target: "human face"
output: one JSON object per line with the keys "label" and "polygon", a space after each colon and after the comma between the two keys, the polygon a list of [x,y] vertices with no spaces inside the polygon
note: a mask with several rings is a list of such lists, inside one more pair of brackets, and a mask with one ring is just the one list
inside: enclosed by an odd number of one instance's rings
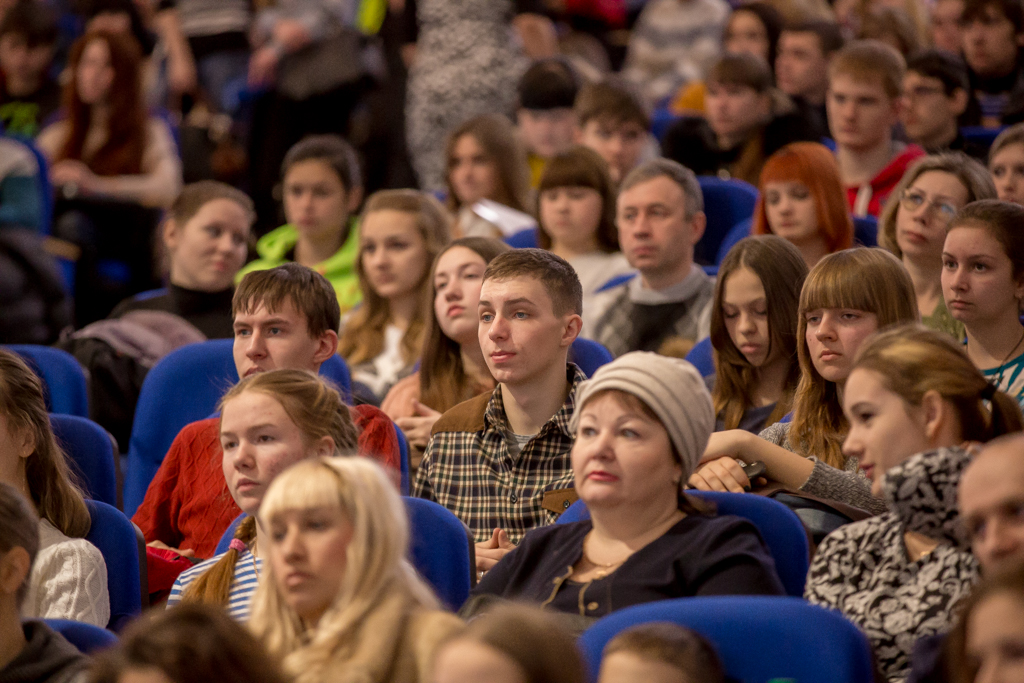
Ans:
{"label": "human face", "polygon": [[541,191],[539,206],[541,223],[552,240],[552,246],[589,252],[598,250],[596,235],[604,209],[601,194],[595,190],[587,187],[557,187]]}
{"label": "human face", "polygon": [[764,204],[768,223],[773,233],[797,245],[823,239],[819,231],[816,201],[806,185],[799,181],[767,182],[764,188]]}
{"label": "human face", "polygon": [[251,221],[251,215],[233,200],[221,198],[212,200],[203,205],[197,213],[182,226],[178,226],[173,219],[168,221],[164,236],[170,257],[170,279],[173,284],[190,289],[205,292],[219,292],[231,287],[235,275],[245,261]]}
{"label": "human face", "polygon": [[990,164],[990,172],[997,191],[998,199],[1024,205],[1024,144],[1010,144],[1001,149],[992,158]]}
{"label": "human face", "polygon": [[507,280],[488,280],[483,283],[480,294],[478,339],[487,365],[494,379],[508,386],[523,386],[552,372],[564,372],[564,359],[568,348],[578,332],[579,316],[573,314],[555,315],[551,298],[540,281],[531,277],[518,277]]}
{"label": "human face", "polygon": [[924,259],[940,264],[946,229],[954,214],[966,204],[968,197],[967,190],[956,176],[942,171],[927,171],[914,180],[907,188],[896,213],[896,243],[907,259]]}
{"label": "human face", "polygon": [[849,375],[857,351],[864,340],[878,329],[877,318],[874,313],[852,309],[825,308],[807,311],[805,315],[806,327],[805,338],[812,363],[817,372],[827,381],[842,385]]}
{"label": "human face", "polygon": [[688,679],[679,668],[665,662],[650,658],[645,658],[629,651],[618,651],[604,657],[602,661],[599,674],[598,683],[633,683],[640,680],[646,683],[690,683]]}
{"label": "human face", "polygon": [[963,50],[963,32],[960,25],[961,18],[964,8],[964,0],[940,0],[932,6],[930,16],[930,24],[932,41],[936,48],[942,49],[957,55],[961,54]]}
{"label": "human face", "polygon": [[999,241],[984,227],[957,226],[947,233],[942,255],[943,263],[941,278],[943,293],[948,309],[953,317],[969,327],[975,324],[997,321],[1008,316],[1017,317],[1020,299],[1024,296],[1024,286],[1019,282],[1014,281],[1011,262]]}
{"label": "human face", "polygon": [[434,312],[441,330],[447,337],[460,344],[478,344],[478,311],[483,274],[486,268],[486,262],[480,255],[467,247],[457,246],[447,250],[439,257],[434,273]]}
{"label": "human face", "polygon": [[9,95],[16,97],[29,95],[40,86],[44,73],[52,58],[53,49],[52,45],[38,45],[30,47],[24,35],[10,32],[0,36],[0,72],[4,74],[5,86]]}
{"label": "human face", "polygon": [[1005,590],[987,597],[977,604],[968,617],[965,642],[966,658],[972,671],[974,683],[1016,683],[1024,679],[1024,603],[1019,596]]}
{"label": "human face", "polygon": [[964,58],[971,70],[983,77],[995,77],[1007,75],[1015,68],[1018,49],[1021,44],[1021,36],[1016,35],[1011,21],[994,4],[984,8],[982,15],[965,23],[963,27],[963,44]]}
{"label": "human face", "polygon": [[472,135],[467,134],[460,137],[454,145],[449,173],[450,181],[457,199],[463,205],[471,205],[483,199],[494,198],[498,188],[498,169],[495,162]]}
{"label": "human face", "polygon": [[765,120],[768,114],[768,96],[746,86],[708,82],[705,100],[707,121],[714,133],[721,138],[728,140],[728,144],[736,144],[754,128]]}
{"label": "human face", "polygon": [[881,498],[883,478],[888,470],[912,456],[929,448],[929,442],[926,432],[925,411],[920,407],[909,406],[900,396],[887,388],[881,375],[873,370],[855,369],[850,373],[843,392],[844,412],[851,426],[843,446],[843,453],[848,457],[856,457],[860,467],[872,482],[872,495]]}
{"label": "human face", "polygon": [[749,364],[756,368],[765,364],[772,350],[766,296],[763,285],[758,275],[748,268],[742,267],[729,274],[723,286],[722,307],[722,314],[728,334],[733,344],[743,355]]}
{"label": "human face", "polygon": [[958,494],[958,510],[967,536],[971,542],[972,550],[984,573],[996,573],[1024,565],[1024,461],[1021,457],[1021,441],[1015,440],[986,447],[961,476]]}
{"label": "human face", "polygon": [[827,71],[828,61],[821,48],[820,40],[814,32],[799,32],[783,31],[780,36],[775,66],[776,77],[779,89],[791,96],[803,97],[812,104],[823,103],[828,84]]}
{"label": "human face", "polygon": [[437,657],[434,667],[433,683],[477,683],[484,681],[491,683],[529,683],[526,674],[516,661],[502,652],[485,644],[466,639],[459,639],[443,647]]}
{"label": "human face", "polygon": [[578,132],[577,142],[597,152],[609,165],[609,171],[613,181],[618,184],[639,162],[647,139],[647,132],[639,123],[631,121],[619,122],[608,119],[589,119]]}
{"label": "human face", "polygon": [[289,509],[273,517],[268,523],[270,540],[267,553],[276,586],[285,603],[311,628],[316,626],[323,615],[334,602],[340,591],[347,567],[347,551],[353,537],[354,528],[339,506],[320,506],[308,508]]}
{"label": "human face", "polygon": [[517,115],[519,132],[528,150],[542,158],[550,158],[567,150],[572,146],[576,120],[572,108],[557,108],[549,110],[541,110],[519,109]]}
{"label": "human face", "polygon": [[338,175],[330,165],[321,160],[311,159],[296,163],[289,167],[284,176],[284,207],[287,220],[297,229],[301,238],[316,242],[332,240],[339,241],[345,233],[351,209],[352,200]]}
{"label": "human face", "polygon": [[768,61],[769,57],[770,44],[766,28],[757,15],[752,12],[739,9],[732,13],[728,21],[724,38],[724,45],[726,52],[734,54],[741,53],[748,53]]}
{"label": "human face", "polygon": [[649,507],[661,503],[674,507],[682,474],[682,466],[673,458],[672,445],[667,432],[661,423],[626,405],[614,393],[607,393],[587,402],[582,408],[575,442],[570,454],[575,480],[575,490],[590,508],[613,508],[620,505],[626,508]]}
{"label": "human face", "polygon": [[325,442],[309,444],[300,429],[291,419],[276,398],[261,392],[245,391],[224,404],[221,412],[220,431],[223,473],[233,499],[244,512],[250,515],[256,514],[268,487],[280,472],[300,460],[317,455],[329,455],[333,449],[333,441],[327,449]]}
{"label": "human face", "polygon": [[106,101],[114,80],[115,74],[111,61],[110,49],[105,39],[96,39],[89,42],[82,53],[75,76],[78,98],[86,105],[93,105],[100,104]]}
{"label": "human face", "polygon": [[661,289],[684,279],[692,267],[693,247],[703,234],[704,222],[702,212],[687,218],[685,193],[679,185],[665,176],[660,176],[633,186],[619,194],[617,201],[617,221],[620,246],[630,265],[639,270],[647,285],[655,289]]}
{"label": "human face", "polygon": [[830,81],[827,102],[829,125],[837,144],[858,151],[868,151],[891,141],[891,129],[898,119],[899,101],[889,98],[880,81],[862,81],[845,74],[839,74]]}
{"label": "human face", "polygon": [[259,372],[281,369],[302,369],[316,372],[321,364],[337,350],[337,333],[329,329],[320,339],[310,336],[304,315],[297,310],[290,299],[286,299],[275,312],[268,311],[262,302],[252,313],[239,313],[234,320],[234,337],[233,352],[235,364],[240,378]]}
{"label": "human face", "polygon": [[425,241],[414,215],[403,211],[379,210],[366,215],[360,226],[360,255],[362,266],[370,286],[378,296],[387,299],[395,299],[418,295],[419,286],[429,265]]}
{"label": "human face", "polygon": [[928,77],[914,71],[910,71],[904,76],[902,88],[902,105],[900,113],[900,119],[910,139],[919,144],[929,147],[940,147],[952,142],[957,133],[957,117],[964,112],[967,101],[966,93],[961,90],[954,91],[953,96],[947,96],[942,82],[939,78]]}

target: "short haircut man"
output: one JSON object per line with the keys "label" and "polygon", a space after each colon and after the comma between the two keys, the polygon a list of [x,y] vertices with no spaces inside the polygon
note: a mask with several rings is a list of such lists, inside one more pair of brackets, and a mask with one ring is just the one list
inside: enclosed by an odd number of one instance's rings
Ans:
{"label": "short haircut man", "polygon": [[1024,434],[1017,433],[998,438],[987,443],[961,476],[958,495],[958,507],[963,526],[984,574],[1000,572],[1024,566]]}
{"label": "short haircut man", "polygon": [[518,96],[517,125],[530,159],[532,186],[537,187],[546,160],[569,149],[574,143],[575,115],[573,109],[579,88],[579,79],[570,64],[560,57],[536,61],[524,74],[517,85]]}
{"label": "short haircut man", "polygon": [[900,117],[908,137],[931,154],[952,150],[966,151],[979,158],[984,158],[984,150],[967,150],[963,139],[959,132],[959,121],[966,111],[970,102],[970,85],[966,66],[960,58],[943,50],[930,49],[916,53],[908,58],[906,73],[903,80],[903,104]]}
{"label": "short haircut man", "polygon": [[830,129],[835,139],[840,176],[847,189],[848,203],[854,216],[879,215],[882,205],[912,161],[925,153],[916,145],[905,146],[893,140],[892,129],[898,120],[905,65],[903,58],[895,49],[879,41],[862,40],[850,43],[834,56],[829,67],[829,90],[827,104]]}
{"label": "short haircut man", "polygon": [[60,88],[48,73],[53,60],[54,48],[58,36],[56,15],[46,4],[30,0],[18,0],[8,8],[0,21],[0,121],[6,133],[34,137],[47,119],[55,113],[60,105]]}
{"label": "short haircut man", "polygon": [[780,34],[777,57],[774,65],[778,87],[787,94],[800,99],[812,106],[824,106],[828,83],[828,65],[833,54],[843,47],[844,41],[841,29],[837,23],[818,20],[797,23],[786,26]]}
{"label": "short haircut man", "polygon": [[436,422],[417,475],[414,495],[438,502],[454,512],[470,528],[478,544],[478,566],[487,570],[531,528],[550,524],[575,498],[569,453],[575,438],[568,426],[573,413],[575,388],[585,377],[575,365],[566,363],[567,354],[581,327],[582,288],[573,268],[561,258],[542,249],[515,249],[499,255],[487,267],[481,289],[479,339],[487,366],[498,383],[497,389],[453,407]]}
{"label": "short haircut man", "polygon": [[979,107],[978,115],[970,123],[992,128],[1019,122],[1024,118],[1024,76],[1021,72],[1020,48],[1024,43],[1024,6],[1017,0],[966,0],[960,24],[963,34],[963,52]]}
{"label": "short haircut man", "polygon": [[693,260],[694,246],[703,235],[706,225],[701,188],[693,172],[671,159],[655,159],[638,166],[622,182],[617,203],[617,223],[622,251],[639,275],[602,293],[595,306],[600,312],[588,332],[617,356],[635,350],[662,351],[681,349],[680,344],[691,345],[708,336],[714,283]]}
{"label": "short haircut man", "polygon": [[[252,373],[280,369],[302,369],[314,372],[336,352],[340,310],[334,289],[324,276],[300,264],[288,263],[271,269],[251,272],[244,277],[235,292],[233,302],[235,338],[233,346],[234,362],[240,378]],[[174,548],[203,559],[211,558],[222,533],[240,512],[227,490],[222,471],[218,419],[214,417],[189,424],[179,432],[147,490],[144,500],[132,518],[152,546]],[[360,406],[349,409],[359,431],[359,450],[397,472],[400,465],[394,424],[373,406]]]}
{"label": "short haircut man", "polygon": [[648,141],[651,124],[649,115],[640,96],[630,84],[618,78],[610,77],[603,81],[584,85],[580,91],[575,104],[575,112],[577,121],[576,142],[597,151],[607,162],[614,182],[618,182],[639,163]]}

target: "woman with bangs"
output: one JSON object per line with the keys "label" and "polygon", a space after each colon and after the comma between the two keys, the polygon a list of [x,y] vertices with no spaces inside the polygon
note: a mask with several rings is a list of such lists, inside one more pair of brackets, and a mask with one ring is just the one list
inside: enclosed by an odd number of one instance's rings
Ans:
{"label": "woman with bangs", "polygon": [[875,513],[884,512],[885,505],[871,495],[870,483],[859,470],[857,458],[844,456],[841,446],[849,427],[842,409],[843,387],[852,368],[854,357],[862,342],[880,328],[919,320],[912,283],[906,271],[896,258],[882,249],[856,248],[825,256],[809,273],[801,291],[797,333],[801,377],[796,390],[792,422],[776,423],[756,436],[740,429],[713,434],[702,459],[703,465],[689,480],[698,489],[742,492],[751,485],[740,463],[764,462],[766,477],[792,490],[843,503]]}
{"label": "woman with bangs", "polygon": [[996,190],[986,170],[980,163],[961,153],[949,153],[924,157],[909,169],[888,199],[880,218],[879,243],[903,261],[913,283],[922,324],[929,328],[944,332],[959,340],[964,338],[964,326],[950,314],[943,298],[941,280],[943,262],[942,251],[947,229],[957,212],[966,205],[977,200],[995,198]]}
{"label": "woman with bangs", "polygon": [[267,576],[257,590],[250,627],[296,683],[325,683],[338,680],[380,683],[427,683],[434,655],[440,644],[462,630],[462,621],[441,609],[437,599],[407,559],[410,533],[404,504],[383,470],[371,462],[353,458],[317,458],[297,464],[279,476],[270,487],[259,510],[259,526],[266,531]]}
{"label": "woman with bangs", "polygon": [[603,158],[591,149],[577,145],[567,152],[556,156],[549,161],[541,178],[538,190],[539,246],[563,258],[572,265],[580,279],[583,291],[583,318],[588,319],[594,296],[601,287],[613,278],[634,271],[619,249],[618,236],[615,220],[615,188]]}
{"label": "woman with bangs", "polygon": [[783,418],[792,408],[793,395],[800,375],[799,365],[795,362],[797,314],[800,291],[808,271],[797,249],[781,237],[766,235],[746,238],[731,249],[719,268],[711,319],[710,337],[714,350],[715,374],[712,395],[716,417],[715,431],[740,429],[755,433]]}
{"label": "woman with bangs", "polygon": [[846,196],[840,177],[834,154],[821,144],[812,142],[796,142],[782,148],[768,159],[760,176],[759,197],[754,213],[752,232],[758,235],[775,234],[794,244],[799,250],[808,268],[812,268],[824,255],[852,247],[854,227],[847,209]]}

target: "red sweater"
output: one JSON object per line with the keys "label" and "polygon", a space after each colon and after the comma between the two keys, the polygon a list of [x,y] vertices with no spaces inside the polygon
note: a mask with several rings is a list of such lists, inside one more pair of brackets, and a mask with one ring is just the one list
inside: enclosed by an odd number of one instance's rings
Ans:
{"label": "red sweater", "polygon": [[[241,511],[232,498],[223,475],[218,418],[208,418],[188,425],[179,432],[147,490],[145,498],[132,519],[141,529],[147,542],[160,541],[174,548],[194,550],[198,558],[211,558],[223,533]],[[355,424],[360,431],[358,442],[360,452],[375,458],[383,465],[391,469],[397,482],[400,470],[400,453],[395,429],[391,420],[377,408],[366,404],[350,408]]]}
{"label": "red sweater", "polygon": [[846,188],[849,207],[853,216],[860,217],[867,215],[878,217],[887,199],[910,165],[919,158],[925,155],[924,150],[917,145],[909,144],[887,164],[868,184]]}

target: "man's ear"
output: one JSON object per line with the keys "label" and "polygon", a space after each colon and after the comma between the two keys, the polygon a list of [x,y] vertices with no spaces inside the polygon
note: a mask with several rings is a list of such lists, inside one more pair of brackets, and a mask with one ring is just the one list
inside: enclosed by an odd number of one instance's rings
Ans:
{"label": "man's ear", "polygon": [[929,390],[923,395],[921,406],[925,434],[928,441],[932,442],[949,423],[952,418],[949,405],[936,390]]}
{"label": "man's ear", "polygon": [[338,333],[332,330],[328,330],[321,335],[317,340],[318,345],[313,357],[314,363],[321,364],[327,360],[337,352],[338,344]]}
{"label": "man's ear", "polygon": [[702,237],[706,229],[707,223],[707,219],[706,214],[702,211],[698,211],[689,219],[688,219],[691,225],[691,237],[692,245],[696,245]]}
{"label": "man's ear", "polygon": [[582,327],[582,319],[580,315],[572,313],[565,318],[562,337],[560,343],[561,346],[566,348],[570,346],[580,334]]}
{"label": "man's ear", "polygon": [[0,594],[15,596],[25,582],[31,569],[31,563],[28,551],[20,546],[15,546],[0,557]]}
{"label": "man's ear", "polygon": [[164,222],[162,228],[163,241],[168,251],[176,249],[180,238],[180,231],[175,220],[169,217]]}
{"label": "man's ear", "polygon": [[349,214],[354,213],[359,207],[362,202],[364,193],[364,187],[358,186],[353,188],[348,192],[347,199],[347,210]]}
{"label": "man's ear", "polygon": [[966,90],[962,88],[956,88],[950,97],[953,113],[958,117],[965,112],[969,102],[969,96]]}

